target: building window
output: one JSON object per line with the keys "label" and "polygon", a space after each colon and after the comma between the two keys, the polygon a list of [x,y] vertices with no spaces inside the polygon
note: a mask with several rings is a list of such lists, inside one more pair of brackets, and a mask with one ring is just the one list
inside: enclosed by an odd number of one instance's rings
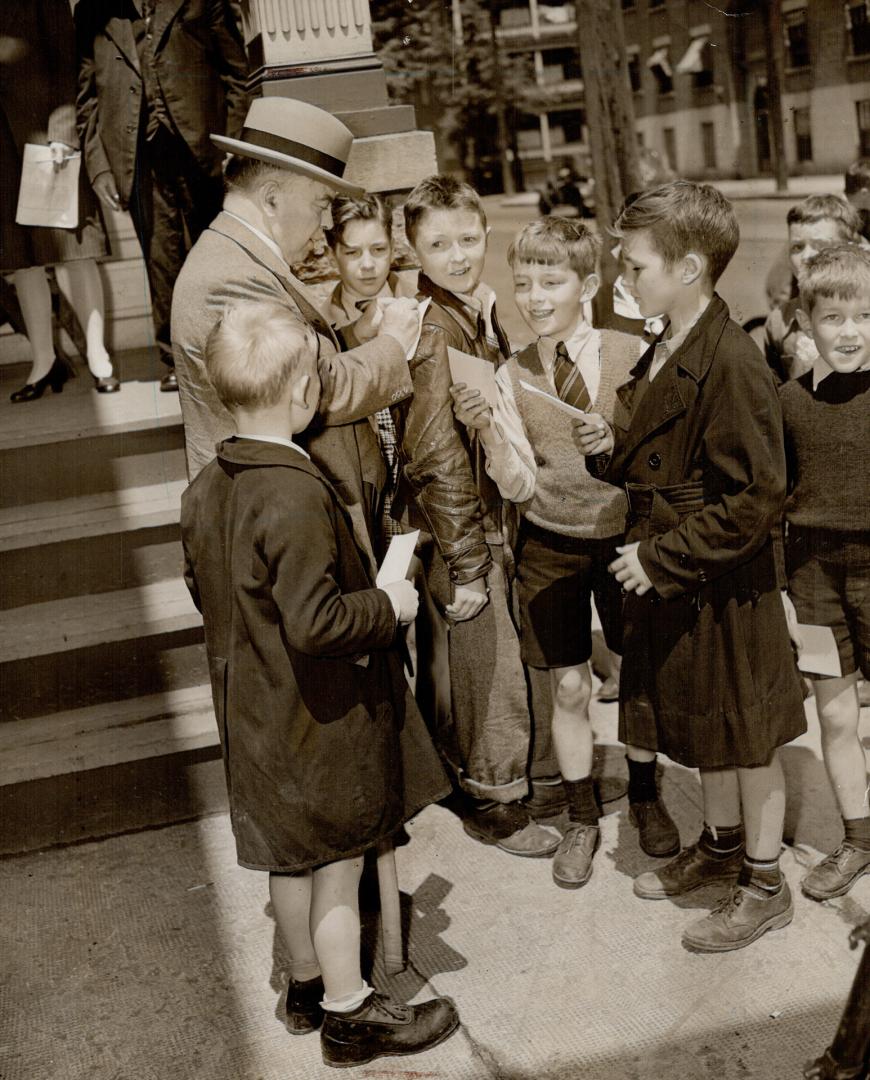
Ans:
{"label": "building window", "polygon": [[517,142],[519,151],[540,151],[543,147],[543,138],[540,118],[533,114],[520,114],[518,119]]}
{"label": "building window", "polygon": [[783,14],[786,55],[787,64],[789,68],[809,67],[811,62],[810,55],[808,25],[806,8],[799,8]]}
{"label": "building window", "polygon": [[868,19],[868,9],[866,0],[857,3],[849,1],[846,5],[847,29],[849,33],[852,56],[861,56],[870,53],[870,19]]}
{"label": "building window", "polygon": [[637,130],[636,133],[637,145],[638,149],[642,150],[645,146],[645,133],[641,130]]}
{"label": "building window", "polygon": [[666,0],[648,0],[648,7],[651,9],[664,8]]}
{"label": "building window", "polygon": [[859,134],[859,156],[870,156],[870,98],[856,102]]}
{"label": "building window", "polygon": [[641,91],[642,87],[642,81],[639,51],[634,51],[627,54],[627,68],[630,86],[633,93],[637,93]]}
{"label": "building window", "polygon": [[542,54],[543,67],[542,72],[542,82],[547,85],[559,84],[565,81],[582,79],[582,70],[579,50],[575,48],[546,49]]}
{"label": "building window", "polygon": [[677,64],[675,69],[679,73],[691,73],[693,88],[697,90],[712,86],[714,82],[713,57],[713,50],[709,43],[709,33],[697,33],[692,38],[686,52]]}
{"label": "building window", "polygon": [[500,7],[499,24],[502,29],[514,29],[529,26],[531,22],[531,11],[528,0],[504,0]]}
{"label": "building window", "polygon": [[548,122],[550,133],[550,138],[552,146],[560,146],[570,143],[583,143],[583,130],[584,112],[578,108],[571,110],[561,110],[548,113]]}
{"label": "building window", "polygon": [[632,10],[636,7],[636,0],[621,0],[622,6],[623,11]]}
{"label": "building window", "polygon": [[707,169],[714,169],[717,167],[716,154],[716,145],[714,124],[710,122],[703,122],[701,126],[704,167]]}
{"label": "building window", "polygon": [[676,148],[675,128],[667,127],[663,129],[665,157],[669,166],[674,172],[679,172],[678,168]]}
{"label": "building window", "polygon": [[673,73],[668,56],[668,44],[656,48],[647,61],[647,66],[652,72],[656,82],[658,93],[662,95],[673,93]]}
{"label": "building window", "polygon": [[811,162],[813,158],[811,129],[809,108],[793,108],[792,112],[796,149],[796,157],[798,162]]}

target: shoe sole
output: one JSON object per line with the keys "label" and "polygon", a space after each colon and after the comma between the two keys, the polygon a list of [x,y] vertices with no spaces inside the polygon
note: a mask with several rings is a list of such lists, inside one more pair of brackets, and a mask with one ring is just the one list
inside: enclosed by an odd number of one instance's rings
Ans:
{"label": "shoe sole", "polygon": [[576,890],[584,886],[591,879],[592,873],[590,872],[583,880],[577,881],[560,878],[558,878],[554,873],[553,878],[554,883],[560,888],[568,890]]}
{"label": "shoe sole", "polygon": [[526,858],[552,858],[558,849],[561,840],[556,840],[553,845],[542,851],[522,851],[508,848],[503,846],[502,842],[498,841],[494,845],[501,851],[512,856]]}
{"label": "shoe sole", "polygon": [[380,1057],[395,1056],[410,1056],[428,1051],[442,1043],[456,1031],[461,1024],[458,1015],[453,1025],[427,1044],[413,1049],[403,1050],[386,1050],[374,1053],[370,1056],[346,1062],[337,1062],[331,1061],[322,1053],[323,1064],[333,1068],[352,1068],[368,1064]]}
{"label": "shoe sole", "polygon": [[801,881],[801,890],[804,895],[816,901],[820,902],[841,896],[848,892],[858,880],[858,879],[866,874],[870,874],[870,866],[867,866],[851,877],[848,882],[837,890],[825,892],[813,891],[805,887],[804,883]]}
{"label": "shoe sole", "polygon": [[664,900],[684,896],[703,888],[713,886],[732,886],[738,877],[739,870],[735,870],[733,874],[728,876],[704,881],[677,892],[646,892],[638,889],[636,880],[633,885],[633,894],[639,898],[650,900]]}
{"label": "shoe sole", "polygon": [[738,950],[752,944],[767,932],[784,928],[792,922],[794,914],[793,907],[788,910],[772,918],[763,924],[749,937],[738,942],[730,942],[718,944],[696,942],[688,940],[684,934],[682,940],[684,946],[690,951],[702,953],[718,953]]}
{"label": "shoe sole", "polygon": [[322,1020],[315,1025],[311,1024],[305,1027],[295,1027],[285,1020],[284,1024],[285,1028],[289,1034],[296,1036],[302,1036],[319,1030],[322,1023]]}

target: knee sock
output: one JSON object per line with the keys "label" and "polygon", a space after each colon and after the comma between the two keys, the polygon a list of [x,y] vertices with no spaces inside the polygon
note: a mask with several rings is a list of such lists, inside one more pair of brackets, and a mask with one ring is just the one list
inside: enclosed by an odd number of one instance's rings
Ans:
{"label": "knee sock", "polygon": [[562,780],[568,804],[569,820],[573,822],[597,826],[601,811],[592,776],[575,781]]}
{"label": "knee sock", "polygon": [[649,762],[637,762],[627,757],[629,776],[628,798],[630,803],[647,802],[655,802],[658,798],[656,775],[656,760]]}
{"label": "knee sock", "polygon": [[755,894],[765,898],[769,898],[779,893],[783,883],[778,859],[770,860],[758,860],[745,856],[738,878],[738,884],[748,887]]}
{"label": "knee sock", "polygon": [[870,852],[870,815],[860,818],[844,819],[845,840],[852,846],[862,851]]}
{"label": "knee sock", "polygon": [[699,842],[699,846],[704,853],[712,858],[722,860],[732,857],[744,847],[744,832],[742,824],[728,827],[714,827],[705,823]]}

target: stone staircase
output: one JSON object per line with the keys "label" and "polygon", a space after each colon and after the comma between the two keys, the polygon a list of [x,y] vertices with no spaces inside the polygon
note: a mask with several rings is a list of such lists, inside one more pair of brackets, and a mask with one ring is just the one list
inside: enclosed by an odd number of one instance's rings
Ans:
{"label": "stone staircase", "polygon": [[26,376],[26,365],[0,366],[0,855],[191,818],[225,806],[222,768],[209,691],[201,622],[183,583],[178,521],[180,496],[185,486],[183,436],[177,395],[159,393],[160,364],[152,350],[140,349],[116,354],[116,366],[124,385],[119,395],[97,395],[84,365],[63,393],[13,407],[7,396]]}

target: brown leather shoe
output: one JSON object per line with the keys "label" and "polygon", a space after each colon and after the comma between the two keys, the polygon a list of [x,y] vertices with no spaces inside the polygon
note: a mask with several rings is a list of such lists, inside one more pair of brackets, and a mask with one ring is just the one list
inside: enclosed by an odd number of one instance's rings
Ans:
{"label": "brown leather shoe", "polygon": [[641,874],[634,880],[633,891],[639,897],[645,899],[663,899],[686,894],[704,886],[717,884],[730,885],[734,883],[743,863],[744,849],[742,845],[735,853],[724,858],[717,859],[708,854],[696,843],[685,849],[672,861],[659,869]]}
{"label": "brown leather shoe", "polygon": [[492,845],[511,836],[525,827],[529,821],[528,813],[521,802],[501,803],[484,800],[473,800],[469,811],[463,819],[463,827],[466,833],[482,843]]}
{"label": "brown leather shoe", "polygon": [[680,852],[680,839],[678,830],[661,799],[653,801],[631,803],[629,815],[631,823],[638,828],[640,848],[648,855],[661,858],[674,856]]}
{"label": "brown leather shoe", "polygon": [[810,870],[801,881],[801,889],[810,898],[821,901],[844,895],[862,875],[870,872],[870,852],[859,849],[845,840],[838,848]]}
{"label": "brown leather shoe", "polygon": [[319,1028],[323,1020],[324,1013],[320,1003],[324,996],[324,987],[321,975],[312,979],[300,982],[289,979],[285,1010],[285,1026],[290,1033],[297,1035],[307,1034]]}
{"label": "brown leather shoe", "polygon": [[783,880],[781,888],[773,896],[762,896],[742,885],[735,884],[728,896],[724,899],[706,916],[687,927],[682,936],[683,944],[689,949],[705,952],[720,952],[736,950],[747,946],[769,931],[785,927],[792,921],[794,910],[788,883]]}
{"label": "brown leather shoe", "polygon": [[554,858],[552,871],[554,883],[562,888],[577,889],[586,884],[591,877],[593,866],[593,858],[600,842],[600,831],[598,826],[586,825],[576,822],[570,822]]}
{"label": "brown leather shoe", "polygon": [[321,1047],[324,1064],[334,1067],[350,1067],[365,1064],[380,1056],[409,1055],[425,1051],[443,1041],[458,1027],[459,1017],[451,999],[440,997],[412,1006],[399,1004],[384,995],[373,992],[357,1009],[347,1013],[326,1012],[321,1030]]}
{"label": "brown leather shoe", "polygon": [[804,1068],[803,1077],[807,1080],[863,1080],[868,1075],[863,1064],[856,1067],[843,1067],[834,1059],[831,1053],[831,1048],[828,1048],[822,1056]]}
{"label": "brown leather shoe", "polygon": [[[509,854],[523,857],[536,858],[544,858],[552,856],[559,847],[563,834],[551,823],[544,824],[533,821],[529,821],[523,828],[496,843],[497,848]],[[559,819],[550,819],[554,821]]]}

